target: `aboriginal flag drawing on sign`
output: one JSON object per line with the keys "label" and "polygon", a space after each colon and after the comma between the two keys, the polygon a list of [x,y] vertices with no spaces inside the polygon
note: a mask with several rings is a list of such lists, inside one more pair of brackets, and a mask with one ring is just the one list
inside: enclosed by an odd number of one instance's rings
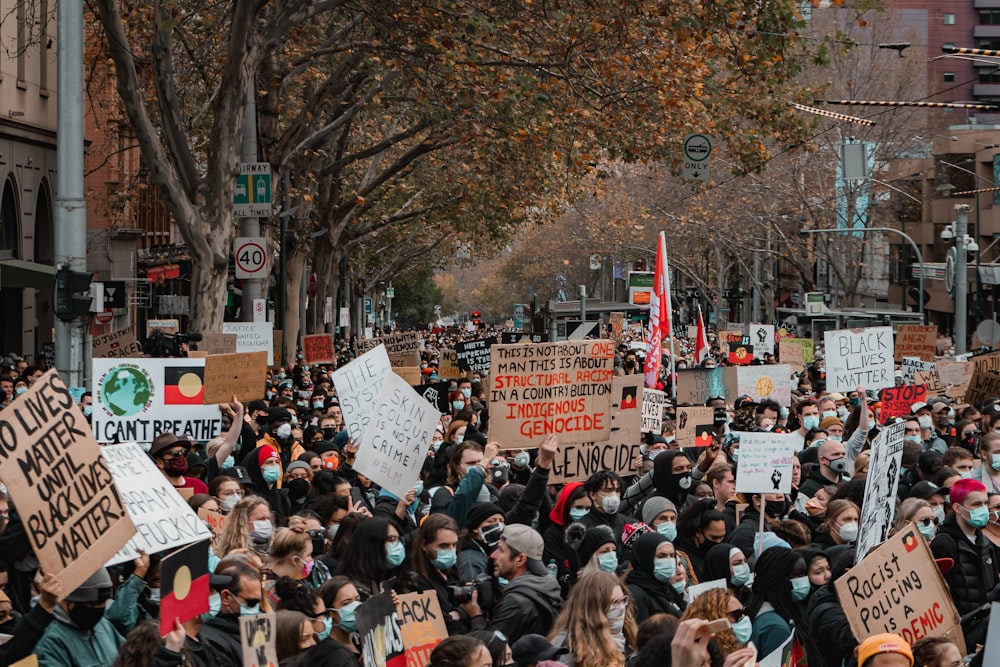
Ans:
{"label": "aboriginal flag drawing on sign", "polygon": [[160,629],[162,635],[174,630],[174,619],[178,619],[182,622],[195,618],[199,615],[209,611],[209,601],[208,540],[204,540],[175,551],[163,560],[161,566],[161,594]]}
{"label": "aboriginal flag drawing on sign", "polygon": [[204,380],[204,368],[187,366],[179,367],[166,366],[164,370],[164,404],[179,405],[189,404],[198,405],[203,404]]}

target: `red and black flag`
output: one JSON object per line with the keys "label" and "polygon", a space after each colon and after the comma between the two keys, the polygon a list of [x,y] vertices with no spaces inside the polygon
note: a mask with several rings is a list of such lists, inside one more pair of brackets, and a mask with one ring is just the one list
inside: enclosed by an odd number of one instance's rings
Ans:
{"label": "red and black flag", "polygon": [[730,342],[728,360],[731,365],[749,365],[753,358],[753,345],[742,343]]}
{"label": "red and black flag", "polygon": [[637,386],[626,386],[622,388],[622,396],[619,405],[620,410],[634,409],[638,406],[637,397]]}
{"label": "red and black flag", "polygon": [[202,405],[204,388],[204,367],[180,366],[166,366],[164,370],[164,403],[170,405]]}
{"label": "red and black flag", "polygon": [[174,620],[178,619],[182,622],[195,618],[199,615],[209,611],[209,602],[210,588],[208,562],[209,540],[204,540],[179,549],[168,556],[161,563],[160,631],[163,636],[174,629]]}
{"label": "red and black flag", "polygon": [[707,424],[705,425],[696,425],[695,430],[695,447],[706,447],[712,444],[714,437],[714,424]]}

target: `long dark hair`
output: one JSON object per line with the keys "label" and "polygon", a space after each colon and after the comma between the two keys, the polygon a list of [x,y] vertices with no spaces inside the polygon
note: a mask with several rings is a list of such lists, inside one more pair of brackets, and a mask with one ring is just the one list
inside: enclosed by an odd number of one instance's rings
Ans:
{"label": "long dark hair", "polygon": [[765,550],[757,559],[754,569],[755,577],[749,604],[745,610],[753,622],[765,601],[770,603],[776,613],[793,626],[796,636],[810,657],[816,656],[822,666],[821,654],[809,635],[807,623],[802,606],[792,600],[789,576],[799,561],[805,561],[803,553],[782,547],[772,547]]}
{"label": "long dark hair", "polygon": [[[442,530],[450,530],[456,533],[457,538],[459,530],[455,520],[443,513],[438,513],[427,516],[418,531],[411,550],[413,568],[418,574],[426,579],[430,579],[432,575],[432,569],[436,569],[424,551],[423,547],[436,541],[438,532]],[[451,570],[456,570],[454,565]]]}
{"label": "long dark hair", "polygon": [[[385,542],[388,536],[389,521],[385,518],[375,517],[362,522],[355,530],[349,546],[339,564],[337,573],[347,575],[353,580],[367,585],[372,582],[379,583],[393,576],[394,571],[387,563]],[[380,592],[376,590],[371,594]]]}

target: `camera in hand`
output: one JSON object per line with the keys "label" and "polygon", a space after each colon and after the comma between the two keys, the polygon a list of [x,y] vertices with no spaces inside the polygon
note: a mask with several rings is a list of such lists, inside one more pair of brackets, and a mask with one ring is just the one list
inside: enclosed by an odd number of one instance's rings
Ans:
{"label": "camera in hand", "polygon": [[478,603],[480,607],[485,610],[490,609],[494,606],[496,597],[493,579],[489,576],[484,574],[479,574],[472,582],[459,586],[449,586],[449,590],[457,605],[463,604],[472,600],[472,596],[474,592],[478,592]]}

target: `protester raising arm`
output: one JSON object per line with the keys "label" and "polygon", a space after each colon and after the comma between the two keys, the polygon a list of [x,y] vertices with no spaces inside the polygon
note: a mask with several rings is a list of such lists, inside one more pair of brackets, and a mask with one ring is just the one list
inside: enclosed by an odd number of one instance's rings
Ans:
{"label": "protester raising arm", "polygon": [[140,595],[145,589],[147,584],[144,579],[150,567],[150,555],[139,550],[139,556],[133,560],[134,570],[132,576],[118,589],[113,602],[107,609],[106,617],[124,637],[134,628],[139,619],[139,609],[138,600]]}
{"label": "protester raising arm", "polygon": [[530,526],[547,494],[548,481],[555,457],[558,452],[558,439],[554,434],[550,434],[542,442],[536,462],[536,466],[531,475],[520,498],[514,506],[505,516],[505,522],[509,525],[518,523]]}
{"label": "protester raising arm", "polygon": [[[485,470],[481,464],[482,460],[490,461],[498,455],[499,449],[496,443],[488,443],[486,447],[480,461],[468,467],[466,473],[459,484],[451,501],[447,508],[446,513],[454,519],[458,525],[465,525],[468,511],[476,501],[482,489],[485,478]],[[464,451],[461,447],[456,450],[456,454],[461,457]]]}
{"label": "protester raising arm", "polygon": [[848,467],[852,467],[855,461],[865,445],[870,428],[867,400],[867,394],[863,386],[858,386],[857,392],[860,402],[856,409],[858,410],[858,426],[852,433],[844,443],[848,463]]}
{"label": "protester raising arm", "polygon": [[[232,400],[228,407],[231,412],[231,424],[229,429],[223,437],[224,441],[215,453],[215,458],[219,468],[223,467],[224,462],[229,455],[233,453],[241,435],[244,422],[245,407],[240,403],[237,396],[233,395]],[[224,405],[220,405],[220,409],[227,407]]]}

